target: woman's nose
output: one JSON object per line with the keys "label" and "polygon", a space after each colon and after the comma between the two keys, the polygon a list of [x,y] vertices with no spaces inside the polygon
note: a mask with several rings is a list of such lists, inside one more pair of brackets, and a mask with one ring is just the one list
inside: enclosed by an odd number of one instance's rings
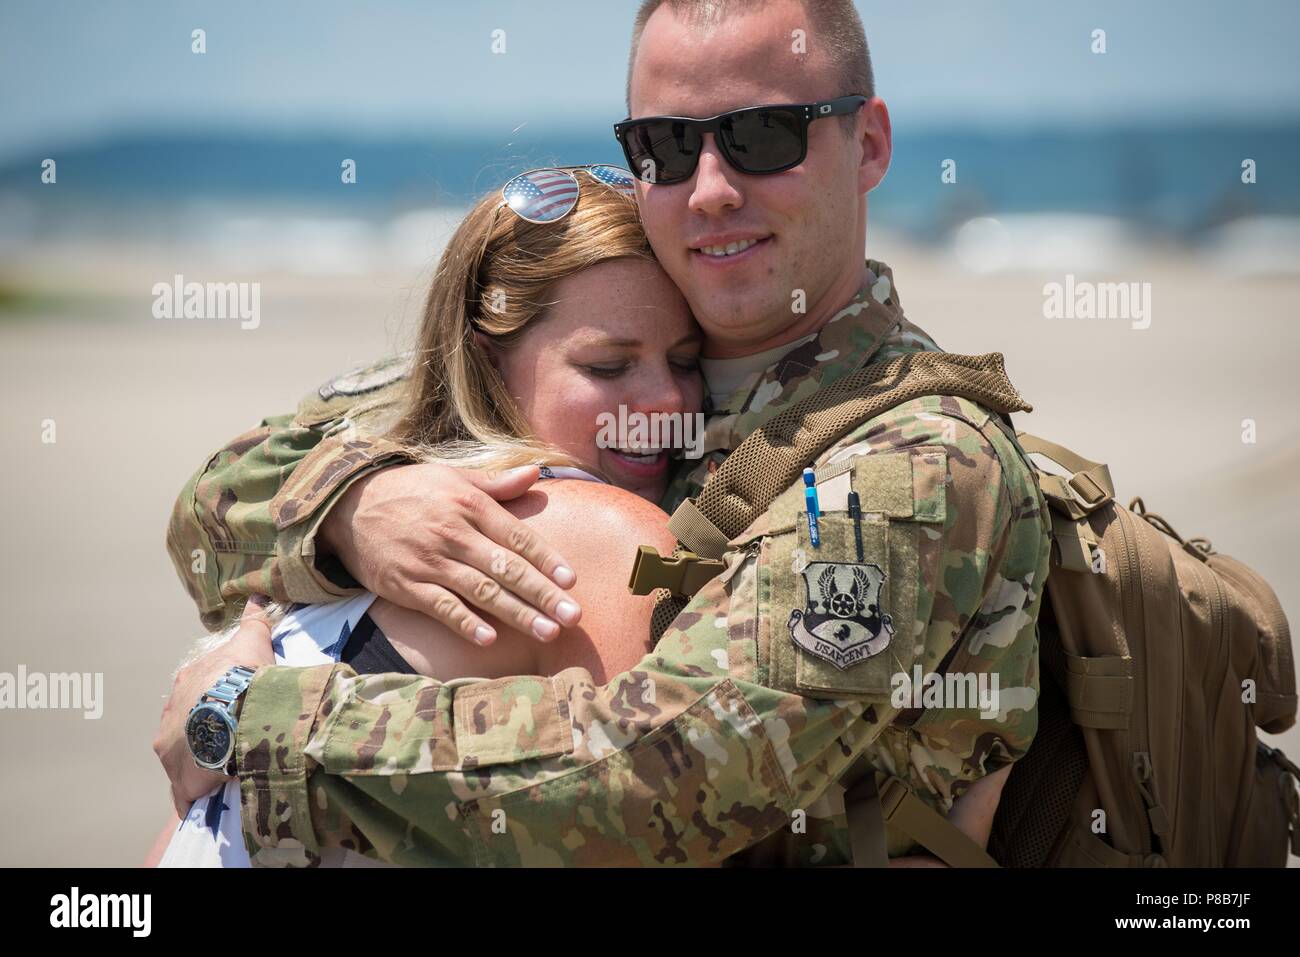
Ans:
{"label": "woman's nose", "polygon": [[685,394],[678,376],[673,374],[673,370],[666,366],[646,376],[639,385],[635,399],[627,404],[629,408],[644,413],[679,413],[687,411]]}

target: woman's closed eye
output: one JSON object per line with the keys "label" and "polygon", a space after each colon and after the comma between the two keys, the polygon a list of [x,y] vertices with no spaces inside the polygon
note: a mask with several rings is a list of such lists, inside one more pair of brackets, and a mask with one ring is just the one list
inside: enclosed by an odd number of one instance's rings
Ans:
{"label": "woman's closed eye", "polygon": [[624,362],[623,363],[592,365],[586,365],[582,366],[587,372],[600,378],[609,379],[613,379],[618,377],[625,373],[630,367],[630,363]]}
{"label": "woman's closed eye", "polygon": [[[617,378],[626,373],[631,367],[631,363],[624,362],[615,364],[585,365],[581,367],[589,373],[600,378],[609,379]],[[668,363],[675,372],[685,375],[696,375],[700,370],[699,360],[691,359],[672,359]]]}

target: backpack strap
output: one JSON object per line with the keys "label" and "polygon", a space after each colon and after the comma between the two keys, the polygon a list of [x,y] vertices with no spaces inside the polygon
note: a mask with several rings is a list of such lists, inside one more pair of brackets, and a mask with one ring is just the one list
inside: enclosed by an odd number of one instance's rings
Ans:
{"label": "backpack strap", "polygon": [[1107,464],[1093,462],[1058,444],[1026,432],[1017,432],[1017,438],[1025,452],[1041,454],[1069,470],[1068,477],[1038,471],[1039,486],[1048,502],[1075,520],[1083,518],[1112,501],[1116,495]]}
{"label": "backpack strap", "polygon": [[1099,544],[1087,517],[1114,500],[1114,488],[1107,464],[1093,462],[1058,444],[1026,432],[1017,432],[1016,437],[1026,454],[1038,453],[1067,469],[1070,474],[1062,476],[1034,469],[1041,492],[1050,505],[1054,563],[1065,570],[1083,572],[1091,570]]}
{"label": "backpack strap", "polygon": [[844,798],[854,867],[888,867],[885,826],[892,826],[952,867],[995,868],[999,865],[988,853],[947,819],[924,802],[897,777],[887,777],[882,785],[878,783],[875,771],[860,757],[854,772],[862,777],[847,790]]}

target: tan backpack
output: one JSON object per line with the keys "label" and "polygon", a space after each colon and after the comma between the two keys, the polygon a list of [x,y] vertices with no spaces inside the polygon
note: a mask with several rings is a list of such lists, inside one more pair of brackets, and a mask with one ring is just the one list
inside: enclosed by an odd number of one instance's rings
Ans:
{"label": "tan backpack", "polygon": [[[1052,514],[1052,566],[1039,623],[1041,666],[1038,732],[1026,756],[1015,764],[999,804],[987,853],[894,777],[881,781],[859,763],[844,780],[855,864],[885,865],[885,826],[896,828],[952,866],[1285,866],[1288,846],[1300,856],[1300,769],[1257,739],[1256,728],[1279,733],[1295,723],[1297,700],[1289,627],[1273,590],[1242,562],[1217,554],[1205,540],[1185,541],[1136,498],[1127,510],[1116,504],[1108,469],[1038,437],[1017,433],[1023,451],[1045,455],[1069,471],[1059,476],[1033,465]],[[652,627],[656,640],[698,588],[720,572],[727,540],[741,533],[842,434],[894,406],[921,395],[961,395],[1003,415],[1030,408],[1006,379],[1000,353],[977,357],[922,351],[865,367],[808,397],[750,435],[720,466],[697,497],[682,504],[668,525],[681,544],[672,561],[643,548],[631,581],[636,593],[662,588]]]}
{"label": "tan backpack", "polygon": [[1203,539],[1185,540],[1137,497],[1124,509],[1115,500],[1108,469],[1038,437],[1019,432],[1022,449],[1045,456],[1069,471],[1062,476],[1039,470],[1039,482],[1053,515],[1053,554],[1040,625],[1039,731],[1028,753],[1012,770],[996,817],[989,852],[1008,866],[1285,866],[1288,846],[1300,855],[1299,768],[1257,739],[1256,728],[1281,733],[1295,722],[1297,701],[1289,627],[1275,593],[1261,577],[1238,560],[1219,554]]}

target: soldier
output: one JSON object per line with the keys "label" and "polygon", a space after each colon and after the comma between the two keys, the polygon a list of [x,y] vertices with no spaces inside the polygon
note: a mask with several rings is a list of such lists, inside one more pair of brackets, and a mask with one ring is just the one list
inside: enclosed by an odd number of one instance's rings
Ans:
{"label": "soldier", "polygon": [[[1050,548],[1044,502],[1007,418],[971,399],[926,394],[840,434],[813,464],[823,521],[815,532],[798,482],[727,546],[725,571],[701,587],[639,666],[598,688],[583,670],[454,686],[419,677],[357,676],[346,666],[260,669],[243,695],[235,744],[246,841],[255,864],[313,864],[324,847],[343,847],[407,865],[451,859],[484,864],[698,864],[722,860],[775,834],[802,836],[771,853],[790,863],[843,863],[851,858],[840,779],[859,762],[900,779],[927,804],[945,812],[968,786],[1022,756],[1036,730],[1037,621]],[[630,120],[619,125],[652,247],[706,331],[711,415],[702,461],[687,464],[667,492],[668,511],[699,488],[745,437],[807,396],[866,366],[939,346],[904,316],[890,269],[865,257],[866,193],[882,180],[890,158],[889,112],[874,92],[865,35],[850,1],[778,0],[763,4],[648,0],[637,17],[629,79]],[[333,600],[360,583],[399,604],[428,611],[469,637],[484,622],[452,595],[480,594],[483,607],[549,639],[565,621],[557,611],[567,579],[561,558],[495,513],[473,481],[506,496],[528,480],[442,475],[448,487],[431,494],[427,466],[399,465],[394,449],[358,428],[401,373],[395,365],[330,385],[292,421],[272,420],[217,455],[183,492],[168,537],[174,560],[188,579],[193,549],[216,550],[220,560],[191,588],[207,621],[217,621],[250,591],[294,601]],[[918,672],[996,679],[992,709],[899,700],[900,678]],[[175,688],[169,710],[180,715],[231,663],[217,655]],[[159,753],[175,755],[175,721],[165,718]],[[891,832],[890,856],[906,853],[911,841]],[[794,35],[807,36],[806,52],[791,53]],[[487,574],[504,587],[474,591]],[[180,791],[211,783],[191,775]],[[175,783],[184,769],[165,757]],[[249,545],[275,540],[263,555]]]}

